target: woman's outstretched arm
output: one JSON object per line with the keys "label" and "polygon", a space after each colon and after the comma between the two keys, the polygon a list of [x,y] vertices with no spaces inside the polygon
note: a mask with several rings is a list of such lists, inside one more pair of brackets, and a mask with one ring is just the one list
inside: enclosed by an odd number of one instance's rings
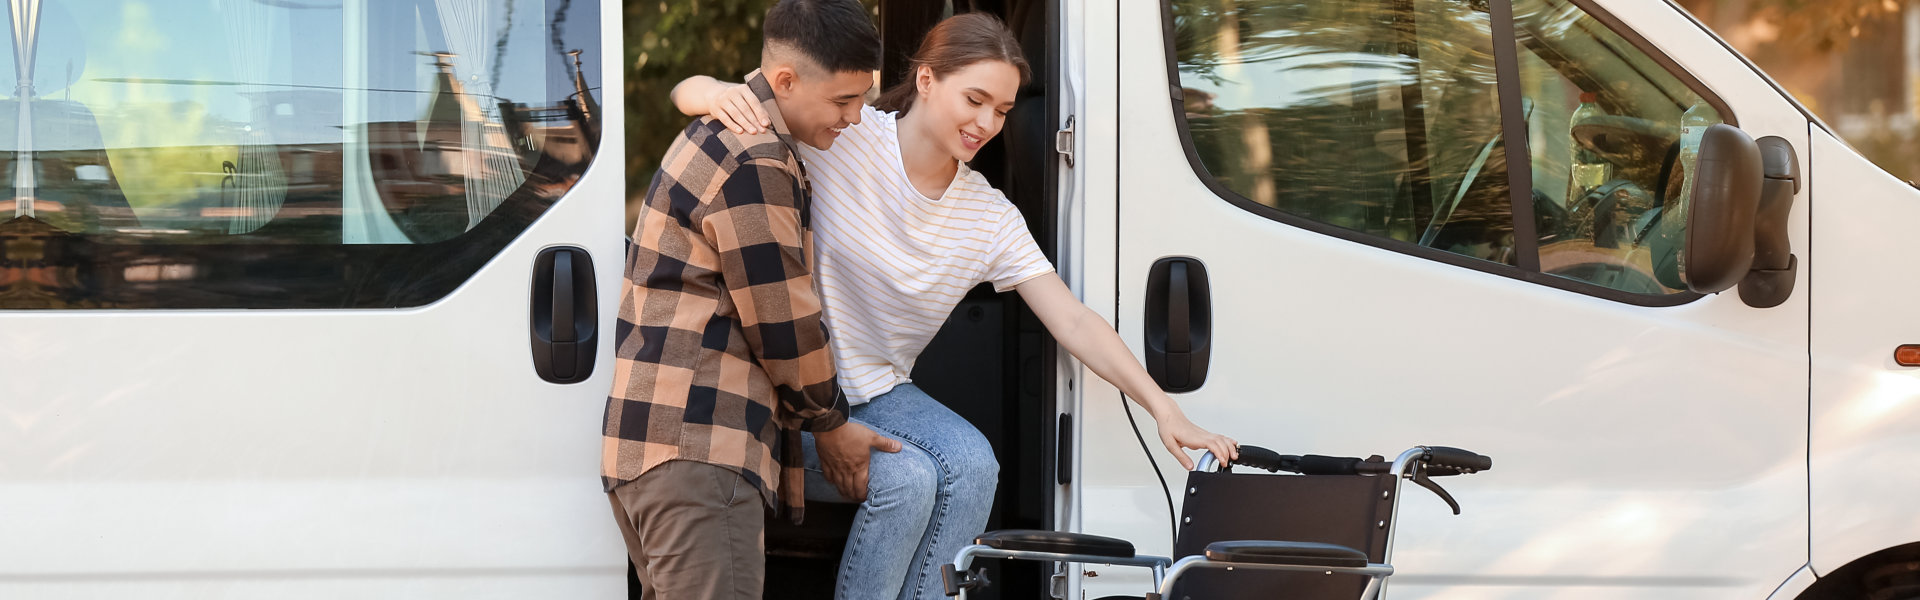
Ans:
{"label": "woman's outstretched arm", "polygon": [[698,117],[710,114],[738,135],[763,133],[771,123],[764,109],[748,87],[743,84],[724,82],[705,75],[697,75],[683,80],[672,89],[670,97],[677,110],[688,116]]}
{"label": "woman's outstretched arm", "polygon": [[1101,377],[1114,385],[1140,405],[1155,419],[1162,443],[1188,470],[1194,467],[1192,459],[1179,449],[1208,450],[1225,459],[1237,458],[1237,443],[1228,437],[1210,432],[1192,423],[1176,403],[1159,388],[1108,322],[1078,300],[1056,274],[1049,273],[1021,284],[1015,288],[1062,347]]}

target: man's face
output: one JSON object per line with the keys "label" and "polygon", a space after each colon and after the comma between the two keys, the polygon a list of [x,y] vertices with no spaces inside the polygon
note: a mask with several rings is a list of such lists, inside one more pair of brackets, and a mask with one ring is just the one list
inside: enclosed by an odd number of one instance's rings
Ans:
{"label": "man's face", "polygon": [[775,73],[772,81],[779,109],[791,134],[801,142],[822,150],[830,148],[842,129],[858,122],[866,93],[873,84],[873,73],[869,71],[828,72],[824,69],[806,68],[795,70],[782,68]]}

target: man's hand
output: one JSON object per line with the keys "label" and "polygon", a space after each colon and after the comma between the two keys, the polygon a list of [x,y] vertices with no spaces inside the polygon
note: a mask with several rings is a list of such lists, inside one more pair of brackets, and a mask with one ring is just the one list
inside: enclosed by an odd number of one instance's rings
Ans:
{"label": "man's hand", "polygon": [[902,447],[899,441],[881,435],[858,423],[849,422],[830,431],[815,433],[816,449],[820,459],[823,473],[844,498],[862,502],[867,496],[870,450],[878,450],[891,453],[899,452]]}

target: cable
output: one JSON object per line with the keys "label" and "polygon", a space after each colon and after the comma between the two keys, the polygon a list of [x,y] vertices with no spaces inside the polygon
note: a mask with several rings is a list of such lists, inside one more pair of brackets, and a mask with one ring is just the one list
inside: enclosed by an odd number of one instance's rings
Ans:
{"label": "cable", "polygon": [[1160,483],[1166,503],[1171,544],[1177,542],[1177,517],[1174,512],[1170,489],[1164,476],[1142,434],[1132,413],[1129,400],[1123,392],[1119,397],[1123,409],[1146,458],[1153,469]]}

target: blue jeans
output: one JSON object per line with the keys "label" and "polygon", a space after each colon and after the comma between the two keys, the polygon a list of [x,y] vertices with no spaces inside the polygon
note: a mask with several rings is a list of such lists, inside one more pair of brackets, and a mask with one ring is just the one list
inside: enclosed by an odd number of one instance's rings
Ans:
{"label": "blue jeans", "polygon": [[[998,464],[986,439],[972,425],[911,384],[903,384],[869,402],[852,407],[850,420],[903,443],[899,453],[871,452],[867,500],[860,503],[838,570],[835,596],[837,600],[945,599],[939,569],[986,527],[997,483]],[[823,476],[812,435],[802,435],[806,474],[805,489],[808,500],[851,504]]]}

